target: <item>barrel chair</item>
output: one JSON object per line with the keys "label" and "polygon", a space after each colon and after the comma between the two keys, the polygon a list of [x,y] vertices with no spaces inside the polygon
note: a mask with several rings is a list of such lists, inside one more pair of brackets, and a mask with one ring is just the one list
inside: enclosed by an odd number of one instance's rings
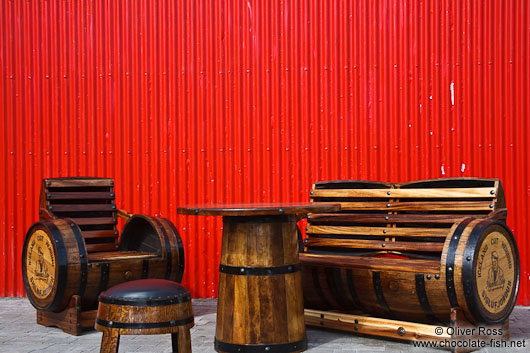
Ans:
{"label": "barrel chair", "polygon": [[470,178],[446,178],[400,183],[343,180],[314,183],[310,195],[312,202],[341,203],[341,212],[309,214],[301,261],[307,324],[404,339],[449,339],[453,330],[444,330],[444,336],[435,332],[436,325],[473,327],[484,326],[502,329],[507,334],[508,318],[514,307],[518,292],[520,264],[515,238],[506,223],[507,211],[502,185],[500,179]]}
{"label": "barrel chair", "polygon": [[[126,281],[149,278],[167,279],[176,282],[181,282],[184,269],[184,254],[182,241],[175,226],[165,218],[131,214],[117,208],[115,203],[114,180],[106,178],[78,177],[74,178],[52,178],[43,180],[40,196],[39,209],[40,220],[31,226],[25,238],[22,257],[23,281],[29,300],[37,310],[37,323],[46,326],[55,326],[70,334],[80,335],[83,328],[94,327],[98,303],[98,295],[108,288]],[[120,236],[117,227],[118,216],[126,221]]]}

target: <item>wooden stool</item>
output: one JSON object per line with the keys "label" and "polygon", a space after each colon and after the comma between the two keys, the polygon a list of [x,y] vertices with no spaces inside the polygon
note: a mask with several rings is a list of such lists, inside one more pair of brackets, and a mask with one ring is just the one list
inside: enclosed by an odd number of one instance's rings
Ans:
{"label": "wooden stool", "polygon": [[194,326],[194,318],[189,291],[175,282],[159,279],[146,279],[122,283],[100,294],[99,303],[95,327],[97,331],[103,331],[103,335],[100,352],[105,353],[118,352],[120,335],[145,335],[171,333],[173,352],[186,353],[191,352],[190,328]]}

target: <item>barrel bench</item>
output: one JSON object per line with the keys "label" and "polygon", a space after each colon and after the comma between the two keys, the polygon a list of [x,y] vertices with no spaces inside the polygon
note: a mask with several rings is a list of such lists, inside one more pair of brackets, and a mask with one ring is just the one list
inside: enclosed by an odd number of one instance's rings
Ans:
{"label": "barrel bench", "polygon": [[194,318],[190,294],[185,288],[171,281],[156,279],[146,279],[123,283],[101,293],[99,297],[99,304],[95,326],[96,330],[103,332],[100,353],[114,353],[118,351],[120,335],[146,335],[171,333],[173,352],[186,353],[191,353],[190,329],[194,324]]}
{"label": "barrel bench", "polygon": [[[456,316],[472,325],[506,325],[516,301],[519,282],[519,256],[514,236],[505,222],[507,214],[503,189],[500,180],[480,178],[447,178],[400,183],[340,180],[315,183],[310,193],[311,201],[322,203],[341,203],[341,212],[314,213],[308,216],[304,252],[300,255],[305,306],[307,323],[322,326],[338,327],[338,317],[320,311],[360,312],[384,319],[402,320],[417,323],[440,323],[449,325]],[[351,331],[361,332],[370,326],[366,320],[342,316],[342,322],[351,321]],[[402,324],[384,334],[392,337],[416,339],[415,333],[405,330]]]}
{"label": "barrel bench", "polygon": [[[126,281],[147,278],[159,278],[180,282],[184,269],[184,254],[182,241],[174,225],[165,218],[131,214],[117,208],[115,203],[114,180],[106,178],[52,178],[43,180],[40,197],[40,221],[33,224],[28,231],[25,239],[22,256],[23,281],[29,300],[37,310],[37,323],[47,326],[56,326],[71,334],[80,335],[83,328],[93,328],[100,293],[110,287]],[[123,218],[126,222],[118,242],[117,217]]]}

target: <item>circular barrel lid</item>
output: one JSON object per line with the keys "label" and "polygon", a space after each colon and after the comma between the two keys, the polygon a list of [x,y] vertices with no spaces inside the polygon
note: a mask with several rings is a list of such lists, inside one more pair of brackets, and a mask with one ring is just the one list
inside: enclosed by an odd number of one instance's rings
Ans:
{"label": "circular barrel lid", "polygon": [[[499,323],[504,321],[510,314],[515,304],[518,292],[520,268],[518,249],[513,234],[503,222],[487,220],[477,224],[471,233],[465,250],[463,272],[464,293],[469,307],[473,315],[478,321],[486,323]],[[473,277],[473,281],[465,280]]]}
{"label": "circular barrel lid", "polygon": [[42,223],[36,223],[29,230],[25,240],[22,259],[23,273],[23,279],[26,291],[30,300],[34,306],[40,309],[45,309],[51,302],[55,294],[57,286],[57,257],[56,250],[51,232]]}

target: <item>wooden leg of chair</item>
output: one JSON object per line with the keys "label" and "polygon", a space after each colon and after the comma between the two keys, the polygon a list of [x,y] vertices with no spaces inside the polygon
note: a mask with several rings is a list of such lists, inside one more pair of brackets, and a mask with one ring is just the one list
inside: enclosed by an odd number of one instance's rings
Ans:
{"label": "wooden leg of chair", "polygon": [[103,332],[103,335],[100,349],[100,353],[117,353],[119,348],[119,342],[120,338],[119,331],[117,330],[111,329]]}
{"label": "wooden leg of chair", "polygon": [[191,346],[191,340],[189,328],[181,327],[177,333],[172,333],[172,346],[173,352],[184,353],[192,353]]}

